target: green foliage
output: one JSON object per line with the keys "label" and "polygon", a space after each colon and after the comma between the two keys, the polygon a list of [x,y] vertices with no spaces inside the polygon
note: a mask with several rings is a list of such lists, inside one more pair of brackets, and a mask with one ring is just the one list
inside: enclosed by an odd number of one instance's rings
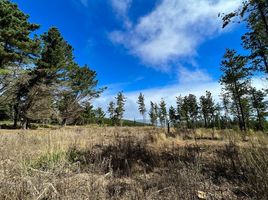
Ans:
{"label": "green foliage", "polygon": [[177,117],[176,116],[176,110],[172,105],[169,109],[169,119],[172,124],[175,125]]}
{"label": "green foliage", "polygon": [[116,101],[115,116],[114,115],[116,122],[117,120],[117,124],[119,122],[122,127],[122,122],[123,122],[122,120],[125,109],[124,106],[126,101],[126,97],[124,96],[122,92],[120,92],[117,94]]}
{"label": "green foliage", "polygon": [[257,129],[262,131],[264,130],[265,118],[268,114],[267,111],[268,105],[266,100],[265,99],[266,96],[264,92],[260,90],[255,89],[257,88],[252,88],[250,91],[252,106],[254,114],[257,120]]}
{"label": "green foliage", "polygon": [[242,37],[242,44],[244,48],[249,51],[249,55],[247,56],[251,63],[251,68],[255,70],[259,70],[268,73],[268,56],[267,58],[268,50],[267,51],[268,43],[268,2],[265,0],[249,0],[251,1],[246,1],[242,4],[241,8],[224,16],[223,19],[223,27],[227,26],[235,17],[235,19],[239,18],[238,22],[245,22],[248,30]]}
{"label": "green foliage", "polygon": [[212,96],[211,92],[207,91],[206,90],[206,95],[200,97],[200,110],[203,116],[205,124],[205,127],[208,128],[210,123],[214,125],[213,122],[215,115],[215,104],[213,99]]}
{"label": "green foliage", "polygon": [[196,126],[195,122],[196,123],[198,116],[199,112],[199,108],[197,102],[196,96],[192,94],[189,94],[187,98],[186,96],[184,99],[185,109],[189,109],[187,110],[186,110],[188,114],[188,118],[189,118],[191,122],[191,126],[195,127]]}
{"label": "green foliage", "polygon": [[221,69],[223,73],[222,78],[221,76],[220,82],[224,87],[224,91],[228,94],[229,94],[232,100],[232,105],[231,109],[232,111],[238,119],[239,121],[240,130],[242,131],[246,131],[246,110],[244,105],[243,107],[243,101],[245,102],[244,98],[248,91],[247,91],[249,87],[249,77],[250,73],[248,68],[245,67],[247,61],[244,56],[237,55],[236,51],[227,49],[227,50],[223,58]]}
{"label": "green foliage", "polygon": [[30,23],[28,20],[29,16],[24,13],[18,9],[17,5],[12,3],[8,0],[0,0],[0,69],[2,70],[8,66],[13,65],[13,63],[21,63],[19,64],[25,63],[27,59],[31,59],[36,56],[36,53],[39,47],[39,43],[38,39],[31,39],[30,35],[39,28],[39,25]]}
{"label": "green foliage", "polygon": [[151,105],[149,113],[151,123],[153,126],[157,126],[158,112],[158,107],[156,103],[151,102],[150,105]]}
{"label": "green foliage", "polygon": [[92,105],[88,102],[87,102],[84,107],[83,111],[81,115],[82,120],[82,124],[90,124],[95,122],[95,114],[94,110],[93,105]]}
{"label": "green foliage", "polygon": [[0,5],[0,66],[1,70],[0,79],[1,102],[7,102],[4,107],[11,107],[13,113],[14,127],[17,127],[20,120],[22,127],[27,128],[31,121],[48,121],[53,118],[60,122],[64,125],[68,123],[73,124],[80,120],[83,109],[83,104],[94,98],[97,98],[105,88],[100,89],[96,89],[98,82],[96,79],[96,72],[92,70],[87,66],[81,67],[74,62],[73,49],[71,45],[63,38],[59,30],[55,27],[50,28],[49,30],[38,38],[31,39],[30,36],[39,26],[28,22],[28,16],[19,10],[17,6],[9,1],[1,0]]}
{"label": "green foliage", "polygon": [[109,117],[111,121],[111,124],[114,125],[115,123],[115,104],[112,100],[109,104],[108,109]]}
{"label": "green foliage", "polygon": [[141,93],[140,92],[138,99],[137,104],[138,102],[139,108],[138,107],[139,111],[143,118],[143,122],[145,122],[145,118],[146,108],[145,104],[144,100],[145,102],[144,95]]}
{"label": "green foliage", "polygon": [[101,109],[103,108],[98,107],[95,111],[95,115],[97,124],[102,125],[104,124],[105,114],[103,110]]}
{"label": "green foliage", "polygon": [[159,120],[161,127],[164,127],[166,125],[167,117],[166,103],[165,102],[162,98],[159,105],[158,115],[159,119]]}

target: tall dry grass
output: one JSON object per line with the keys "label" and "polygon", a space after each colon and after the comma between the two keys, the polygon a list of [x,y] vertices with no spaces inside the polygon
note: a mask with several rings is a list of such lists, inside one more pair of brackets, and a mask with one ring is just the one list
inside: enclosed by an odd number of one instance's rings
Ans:
{"label": "tall dry grass", "polygon": [[199,199],[268,199],[268,180],[267,137],[261,133],[249,135],[246,143],[240,134],[230,130],[221,131],[200,129],[194,132],[184,132],[174,133],[172,137],[168,137],[163,129],[148,127],[137,128],[115,127],[103,127],[92,126],[88,127],[67,127],[63,129],[46,129],[26,131],[15,130],[11,131],[0,130],[0,199]]}

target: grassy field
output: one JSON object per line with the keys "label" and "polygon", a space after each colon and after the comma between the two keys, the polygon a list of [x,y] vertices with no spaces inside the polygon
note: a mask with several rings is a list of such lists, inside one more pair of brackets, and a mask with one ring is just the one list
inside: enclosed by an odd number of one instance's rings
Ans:
{"label": "grassy field", "polygon": [[71,127],[22,131],[23,130],[0,130],[0,199],[173,199],[268,199],[268,164],[267,151],[268,137],[259,132],[242,139],[241,135],[231,130],[217,131],[201,129],[194,131],[187,130],[176,132],[167,137],[165,131],[159,128],[147,127],[105,127],[92,126],[88,127]]}

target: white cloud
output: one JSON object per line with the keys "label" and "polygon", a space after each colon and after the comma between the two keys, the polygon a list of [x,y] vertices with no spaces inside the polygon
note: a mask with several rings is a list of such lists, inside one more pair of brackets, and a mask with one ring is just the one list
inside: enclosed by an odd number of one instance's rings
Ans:
{"label": "white cloud", "polygon": [[132,0],[110,0],[110,2],[117,16],[121,21],[122,19],[123,24],[125,28],[130,29],[132,27],[132,23],[129,19],[128,14],[127,16],[128,11],[131,6],[132,2]]}
{"label": "white cloud", "polygon": [[126,15],[129,8],[131,6],[132,0],[111,0],[111,2],[112,6],[119,16],[120,15],[124,16]]}
{"label": "white cloud", "polygon": [[[142,61],[158,69],[166,70],[168,62],[180,59],[192,57],[197,54],[196,50],[199,45],[208,38],[214,37],[222,32],[221,27],[222,23],[220,18],[218,18],[218,13],[227,13],[238,8],[242,0],[162,0],[160,4],[149,14],[140,18],[138,22],[125,30],[116,30],[110,33],[110,39],[115,43],[122,44],[133,54],[141,58]],[[116,6],[117,10],[121,10],[121,12],[126,13],[127,8],[125,5],[131,5],[123,3],[124,6]],[[112,0],[120,5],[122,2],[129,2],[124,0]]]}

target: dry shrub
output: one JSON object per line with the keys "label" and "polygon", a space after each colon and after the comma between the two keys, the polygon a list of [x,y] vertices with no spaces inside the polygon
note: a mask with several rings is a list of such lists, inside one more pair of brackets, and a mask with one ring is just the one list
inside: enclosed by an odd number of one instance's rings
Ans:
{"label": "dry shrub", "polygon": [[95,165],[105,173],[107,173],[110,171],[119,176],[129,176],[134,173],[141,172],[148,172],[152,170],[156,164],[157,160],[155,155],[150,151],[146,147],[144,142],[140,142],[134,141],[130,138],[126,140],[125,139],[117,141],[116,143],[106,146],[96,146],[89,150],[79,150],[75,148],[71,148],[68,152],[69,159],[71,163],[79,162],[83,171],[88,171],[88,166]]}

